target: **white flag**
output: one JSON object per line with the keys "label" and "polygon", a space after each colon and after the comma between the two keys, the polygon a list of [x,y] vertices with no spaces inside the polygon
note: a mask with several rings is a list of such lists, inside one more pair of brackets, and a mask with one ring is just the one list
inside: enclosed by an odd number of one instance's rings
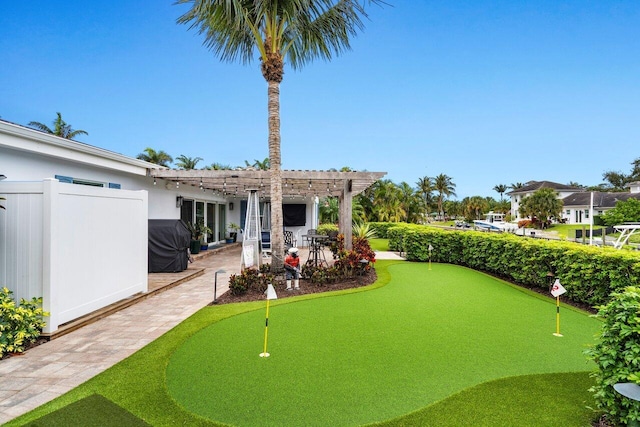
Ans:
{"label": "white flag", "polygon": [[428,250],[431,251],[433,250],[433,248],[431,244],[429,244]]}
{"label": "white flag", "polygon": [[561,285],[559,279],[556,279],[553,285],[551,290],[551,294],[555,297],[557,297],[565,293],[566,293],[566,289]]}
{"label": "white flag", "polygon": [[265,290],[266,298],[266,299],[271,300],[273,300],[277,299],[277,295],[273,286],[271,285],[273,284],[268,284],[268,287],[266,291]]}

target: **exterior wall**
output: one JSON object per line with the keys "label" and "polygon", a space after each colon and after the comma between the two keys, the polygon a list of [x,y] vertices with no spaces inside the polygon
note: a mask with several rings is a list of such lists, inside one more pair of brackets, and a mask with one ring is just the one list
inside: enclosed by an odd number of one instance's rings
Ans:
{"label": "exterior wall", "polygon": [[[524,193],[511,195],[511,213],[514,220],[519,220],[524,219],[520,216],[519,207],[521,202],[523,198],[531,196],[535,192],[528,192]],[[572,191],[556,191],[558,194],[557,198],[562,199],[570,195],[576,193]],[[563,213],[563,218],[569,218],[567,217],[572,214],[566,214],[566,208],[564,208]],[[571,222],[567,221],[567,223],[574,223],[576,222]],[[575,215],[573,217],[575,220]],[[589,223],[587,219],[587,223]],[[589,207],[586,208],[589,209]]]}
{"label": "exterior wall", "polygon": [[132,295],[147,290],[147,222],[148,200],[146,191],[131,191],[66,184],[52,178],[42,182],[18,183],[0,182],[0,192],[6,199],[0,220],[0,278],[18,299],[43,296],[43,308],[51,313],[44,332],[54,332],[60,325]]}

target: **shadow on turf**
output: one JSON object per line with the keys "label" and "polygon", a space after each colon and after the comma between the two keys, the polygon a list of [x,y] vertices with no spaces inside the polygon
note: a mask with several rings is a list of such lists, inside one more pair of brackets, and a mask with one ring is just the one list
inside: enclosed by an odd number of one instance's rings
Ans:
{"label": "shadow on turf", "polygon": [[101,426],[105,427],[138,426],[142,427],[150,425],[101,395],[93,394],[44,416],[26,425],[32,427],[41,426],[51,427],[64,426],[85,427]]}

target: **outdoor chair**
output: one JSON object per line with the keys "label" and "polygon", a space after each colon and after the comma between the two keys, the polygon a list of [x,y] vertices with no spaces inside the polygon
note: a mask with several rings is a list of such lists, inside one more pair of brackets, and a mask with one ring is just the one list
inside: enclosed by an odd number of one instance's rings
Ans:
{"label": "outdoor chair", "polygon": [[305,243],[306,243],[306,247],[308,247],[311,241],[310,235],[314,235],[317,234],[317,229],[308,229],[306,234],[306,238],[304,235],[302,238],[302,246],[305,247]]}
{"label": "outdoor chair", "polygon": [[292,247],[296,247],[296,240],[294,239],[294,235],[292,231],[284,231],[284,238],[285,250],[287,250]]}
{"label": "outdoor chair", "polygon": [[263,256],[270,256],[272,247],[271,246],[271,233],[268,231],[263,231],[261,232],[261,236],[262,250]]}

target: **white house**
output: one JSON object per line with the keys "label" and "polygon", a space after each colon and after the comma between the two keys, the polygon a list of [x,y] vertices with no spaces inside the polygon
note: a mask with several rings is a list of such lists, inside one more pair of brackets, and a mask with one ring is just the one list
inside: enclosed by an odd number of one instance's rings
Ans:
{"label": "white house", "polygon": [[[86,144],[54,136],[26,127],[0,120],[0,196],[6,209],[0,209],[0,285],[12,290],[16,299],[42,296],[44,309],[51,313],[45,332],[53,333],[60,325],[137,293],[147,291],[148,219],[180,219],[193,222],[202,220],[214,231],[205,237],[210,244],[224,243],[229,222],[243,225],[248,189],[255,188],[262,194],[260,215],[269,230],[269,171],[179,171],[166,168]],[[285,216],[285,230],[299,238],[310,228],[318,225],[317,198],[328,195],[340,197],[341,218],[339,227],[351,236],[351,199],[385,174],[372,172],[283,171],[283,209]],[[350,245],[350,237],[344,243]]]}
{"label": "white house", "polygon": [[549,181],[531,181],[526,183],[523,187],[513,190],[507,194],[510,195],[511,203],[511,213],[513,221],[522,219],[519,209],[522,199],[531,195],[535,192],[543,188],[550,188],[558,193],[558,198],[564,199],[563,198],[573,193],[583,191],[582,188],[570,186]]}
{"label": "white house", "polygon": [[514,220],[522,219],[519,212],[519,207],[523,198],[531,195],[536,191],[542,188],[553,188],[558,194],[558,198],[563,200],[562,221],[568,224],[590,224],[591,200],[591,195],[593,194],[593,216],[601,215],[608,210],[614,208],[618,201],[624,201],[630,198],[640,199],[640,182],[634,182],[629,184],[629,192],[590,192],[578,187],[573,187],[549,181],[531,181],[524,186],[509,193],[511,197],[511,210]]}

